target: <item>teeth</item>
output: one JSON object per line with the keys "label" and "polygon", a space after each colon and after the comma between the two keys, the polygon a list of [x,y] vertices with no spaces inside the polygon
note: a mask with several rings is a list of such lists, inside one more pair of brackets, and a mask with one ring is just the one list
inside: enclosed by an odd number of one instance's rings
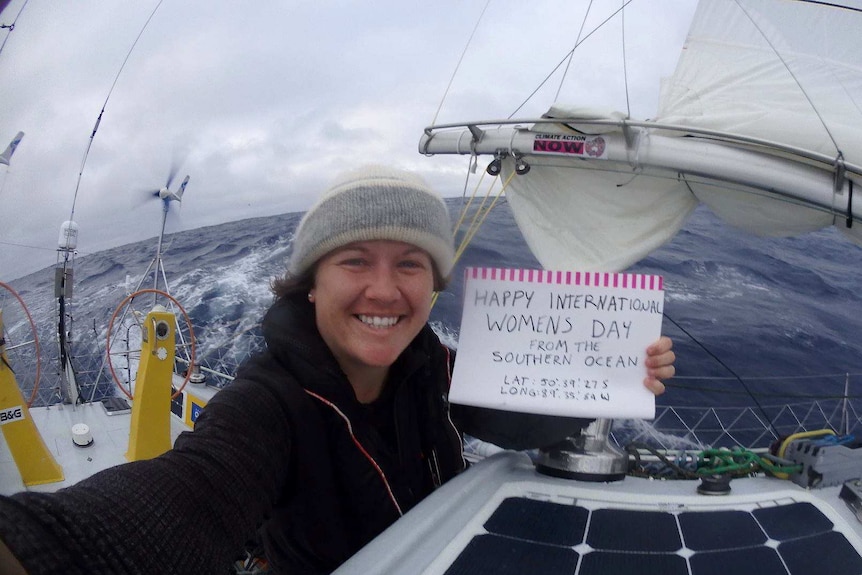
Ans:
{"label": "teeth", "polygon": [[398,316],[387,317],[358,315],[358,319],[367,325],[377,328],[385,328],[393,326],[398,322]]}

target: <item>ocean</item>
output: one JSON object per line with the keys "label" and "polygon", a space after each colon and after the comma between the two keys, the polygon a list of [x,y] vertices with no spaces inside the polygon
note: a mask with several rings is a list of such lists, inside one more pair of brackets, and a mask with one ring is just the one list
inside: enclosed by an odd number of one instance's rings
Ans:
{"label": "ocean", "polygon": [[[862,296],[859,289],[862,272],[862,251],[833,228],[792,238],[760,238],[726,226],[702,205],[673,240],[627,271],[663,276],[665,289],[663,333],[673,338],[678,376],[668,382],[668,391],[656,401],[659,406],[730,408],[751,407],[751,413],[769,412],[773,418],[800,418],[798,409],[790,416],[767,406],[799,403],[821,412],[829,420],[840,416],[840,397],[849,383],[850,414],[862,393]],[[282,273],[300,212],[232,222],[173,234],[165,237],[163,263],[171,294],[186,308],[196,336],[201,364],[230,374],[246,356],[261,347],[257,325],[272,300],[268,281]],[[72,340],[72,361],[85,383],[81,393],[98,398],[116,393],[108,372],[103,368],[106,328],[115,309],[154,261],[156,238],[77,258],[74,267],[74,292],[68,310]],[[456,347],[460,328],[463,266],[538,268],[504,200],[495,208],[459,262],[449,287],[440,296],[431,314],[432,325],[446,343]],[[56,402],[59,377],[53,270],[49,268],[10,282],[28,307],[41,337],[42,379],[35,404]],[[29,341],[29,328],[17,302],[7,295],[1,298],[8,335],[7,345]],[[11,352],[18,379],[24,389],[34,378],[29,345]],[[447,199],[454,214],[459,209],[461,199]],[[151,273],[141,287],[153,287]],[[98,383],[87,389],[87,380]]]}

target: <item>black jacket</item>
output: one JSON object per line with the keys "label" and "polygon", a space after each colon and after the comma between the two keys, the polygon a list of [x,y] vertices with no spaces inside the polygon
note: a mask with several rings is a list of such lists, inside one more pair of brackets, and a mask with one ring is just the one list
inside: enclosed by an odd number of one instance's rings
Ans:
{"label": "black jacket", "polygon": [[[443,482],[464,469],[459,435],[449,418],[447,401],[451,356],[427,325],[393,366],[383,396],[369,408],[358,403],[346,379],[314,326],[313,308],[303,299],[283,300],[271,308],[263,323],[269,351],[244,364],[233,383],[215,395],[198,419],[194,432],[181,434],[170,451],[154,459],[126,464],[106,470],[56,494],[28,492],[0,498],[0,536],[31,574],[221,574],[257,531],[273,565],[286,574],[322,573],[333,569]],[[452,406],[452,415],[460,430],[510,448],[545,446],[576,431],[584,422]]]}
{"label": "black jacket", "polygon": [[314,326],[313,308],[302,301],[281,300],[268,312],[263,325],[269,352],[244,365],[236,377],[241,385],[261,385],[277,390],[287,398],[290,449],[289,472],[276,506],[260,531],[270,564],[285,573],[318,573],[334,569],[442,483],[464,469],[461,438],[450,419],[447,401],[451,356],[427,325],[393,365],[383,394],[372,406],[364,406],[357,401],[350,385]]}

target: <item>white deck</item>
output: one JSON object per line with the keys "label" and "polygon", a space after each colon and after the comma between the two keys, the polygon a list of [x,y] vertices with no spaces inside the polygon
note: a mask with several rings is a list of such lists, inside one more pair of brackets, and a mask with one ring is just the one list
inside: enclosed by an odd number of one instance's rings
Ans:
{"label": "white deck", "polygon": [[[31,408],[30,413],[44,441],[63,470],[64,481],[26,487],[23,483],[6,441],[0,436],[0,494],[7,495],[25,490],[51,492],[71,485],[101,470],[126,462],[125,454],[128,448],[131,413],[108,415],[100,401],[76,406],[62,404],[46,407]],[[72,440],[72,426],[77,423],[85,423],[90,429],[94,443],[88,447],[77,447]],[[206,402],[217,391],[213,388],[198,386],[187,386],[189,392],[184,394],[185,402],[189,401],[190,393]],[[191,427],[173,415],[171,419],[171,444],[184,431]]]}
{"label": "white deck", "polygon": [[483,526],[500,502],[509,497],[523,497],[566,504],[577,504],[588,509],[615,508],[672,512],[720,510],[750,510],[795,502],[811,502],[834,524],[834,530],[843,534],[857,551],[862,555],[862,526],[848,506],[838,498],[840,487],[806,490],[789,481],[765,477],[734,479],[731,483],[731,494],[722,496],[696,494],[698,481],[671,480],[667,481],[627,477],[622,481],[610,483],[581,482],[545,476],[536,472],[530,459],[522,453],[502,452],[481,461],[428,497],[336,571],[337,575],[355,574],[428,575],[444,573],[475,535],[487,533]]}

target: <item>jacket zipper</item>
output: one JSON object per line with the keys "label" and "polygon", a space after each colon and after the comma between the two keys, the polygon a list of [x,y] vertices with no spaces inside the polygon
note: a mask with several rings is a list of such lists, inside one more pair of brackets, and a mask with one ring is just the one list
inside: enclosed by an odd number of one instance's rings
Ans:
{"label": "jacket zipper", "polygon": [[354,444],[375,469],[381,480],[393,505],[394,505],[399,516],[403,515],[402,510],[386,477],[384,472],[380,466],[376,461],[358,440],[353,431],[352,424],[350,420],[335,404],[323,397],[311,391],[304,389],[306,393],[320,401],[335,411],[342,419],[345,423],[350,436]]}

